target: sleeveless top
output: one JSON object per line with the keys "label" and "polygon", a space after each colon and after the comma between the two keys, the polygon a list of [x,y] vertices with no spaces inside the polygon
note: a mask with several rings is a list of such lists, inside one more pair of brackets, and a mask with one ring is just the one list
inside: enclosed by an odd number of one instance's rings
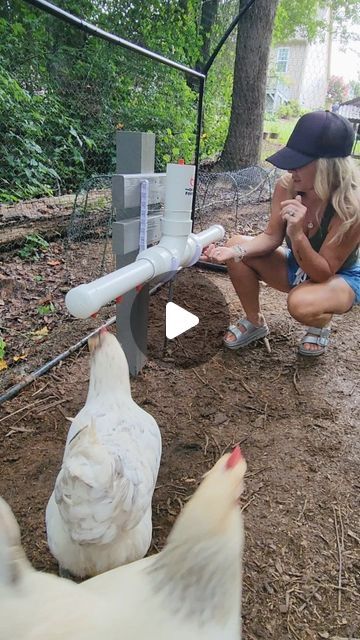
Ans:
{"label": "sleeveless top", "polygon": [[[313,249],[318,253],[327,235],[330,223],[335,213],[334,209],[331,203],[328,203],[318,229],[314,235],[308,239]],[[360,258],[360,251],[358,245],[351,253],[340,268],[343,269],[352,267]],[[292,247],[290,238],[286,235],[285,238],[287,246],[291,251]]]}

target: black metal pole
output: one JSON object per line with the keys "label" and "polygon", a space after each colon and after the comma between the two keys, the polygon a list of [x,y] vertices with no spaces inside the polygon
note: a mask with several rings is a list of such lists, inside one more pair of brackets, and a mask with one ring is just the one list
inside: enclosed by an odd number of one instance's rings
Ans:
{"label": "black metal pole", "polygon": [[200,145],[202,128],[203,116],[204,90],[205,92],[205,78],[201,78],[199,82],[198,106],[197,115],[196,137],[195,150],[195,157],[194,161],[195,165],[195,174],[194,185],[193,198],[191,218],[193,224],[195,217],[196,199],[197,189],[198,175],[198,171],[200,159]]}
{"label": "black metal pole", "polygon": [[161,55],[151,51],[108,32],[85,21],[62,9],[51,3],[46,0],[25,0],[25,2],[45,11],[91,35],[99,37],[112,43],[118,45],[173,68],[177,69],[194,77],[201,78],[206,77],[203,73],[181,64],[173,61]]}

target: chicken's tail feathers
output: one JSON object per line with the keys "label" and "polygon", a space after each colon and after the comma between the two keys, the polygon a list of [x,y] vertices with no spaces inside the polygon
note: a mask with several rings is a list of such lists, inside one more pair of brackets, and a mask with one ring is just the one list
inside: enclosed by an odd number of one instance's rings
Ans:
{"label": "chicken's tail feathers", "polygon": [[20,579],[25,567],[25,555],[21,545],[20,531],[19,526],[11,509],[4,499],[0,497],[0,584],[4,586],[14,586]]}

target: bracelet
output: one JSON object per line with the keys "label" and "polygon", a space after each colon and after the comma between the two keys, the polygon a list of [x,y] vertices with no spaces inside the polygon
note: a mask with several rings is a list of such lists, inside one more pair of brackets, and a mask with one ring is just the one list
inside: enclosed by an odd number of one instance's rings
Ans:
{"label": "bracelet", "polygon": [[235,251],[236,255],[234,256],[234,260],[235,262],[239,262],[243,260],[247,252],[247,251],[243,246],[239,245],[233,245],[231,248]]}

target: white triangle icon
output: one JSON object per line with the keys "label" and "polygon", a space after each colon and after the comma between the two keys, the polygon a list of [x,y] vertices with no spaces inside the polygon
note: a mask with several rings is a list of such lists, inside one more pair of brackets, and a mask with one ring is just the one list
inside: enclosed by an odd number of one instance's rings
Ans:
{"label": "white triangle icon", "polygon": [[168,302],[166,305],[166,337],[171,340],[192,328],[199,323],[199,318],[195,315],[191,313],[172,302]]}

